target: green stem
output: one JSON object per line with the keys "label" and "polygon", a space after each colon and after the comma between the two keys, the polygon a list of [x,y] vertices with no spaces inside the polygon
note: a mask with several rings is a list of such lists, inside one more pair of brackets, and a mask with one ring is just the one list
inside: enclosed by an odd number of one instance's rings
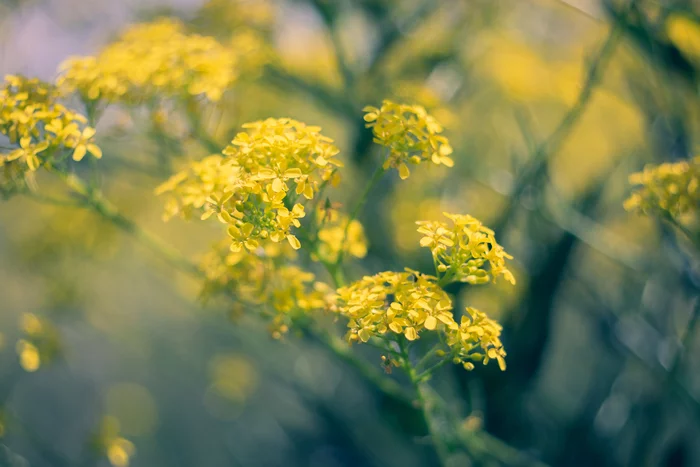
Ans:
{"label": "green stem", "polygon": [[386,171],[384,167],[380,165],[375,171],[373,175],[365,187],[362,194],[351,213],[344,228],[343,237],[341,244],[341,248],[336,261],[336,266],[342,264],[346,247],[347,238],[350,224],[355,220],[366,203],[370,192],[382,177]]}
{"label": "green stem", "polygon": [[426,365],[431,358],[435,355],[438,350],[440,350],[440,345],[436,345],[432,348],[416,363],[415,368],[418,369]]}
{"label": "green stem", "polygon": [[417,375],[418,381],[423,381],[427,377],[431,375],[434,371],[451,362],[453,358],[447,356],[437,363],[426,369],[424,371]]}
{"label": "green stem", "polygon": [[427,429],[441,466],[445,467],[448,465],[449,451],[442,438],[436,425],[432,414],[435,408],[427,385],[421,381],[420,377],[417,373],[416,368],[411,364],[409,355],[403,339],[399,339],[399,345],[401,356],[401,363],[402,367],[408,376],[415,391],[417,404]]}

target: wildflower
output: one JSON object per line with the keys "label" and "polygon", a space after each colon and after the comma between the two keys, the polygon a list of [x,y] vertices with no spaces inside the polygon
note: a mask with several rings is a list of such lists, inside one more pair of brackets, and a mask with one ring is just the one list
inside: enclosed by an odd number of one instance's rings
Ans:
{"label": "wildflower", "polygon": [[[319,221],[318,242],[317,250],[314,257],[324,262],[333,264],[338,261],[341,250],[346,254],[359,258],[365,257],[367,253],[367,241],[362,224],[358,220],[353,220],[348,224],[349,220],[347,216],[334,210],[319,210],[317,217]],[[332,211],[334,214],[325,214]]]}
{"label": "wildflower", "polygon": [[402,335],[409,340],[417,340],[422,332],[457,326],[451,313],[452,303],[448,296],[438,285],[435,277],[421,274],[415,271],[407,270],[403,272],[384,272],[371,276],[367,276],[349,286],[338,289],[339,303],[339,312],[348,319],[349,331],[347,337],[349,341],[358,341],[366,342],[372,337],[382,337],[393,338],[397,335]]}
{"label": "wildflower", "polygon": [[[473,284],[482,284],[495,280],[497,276],[501,275],[510,283],[515,284],[515,278],[505,263],[506,259],[513,259],[496,241],[494,232],[486,227],[479,221],[471,216],[455,214],[443,213],[452,221],[452,225],[439,221],[418,221],[418,230],[423,236],[420,241],[420,246],[430,248],[438,274],[443,282],[459,281]],[[488,263],[488,270],[483,267]]]}
{"label": "wildflower", "polygon": [[630,183],[636,186],[636,190],[624,203],[625,209],[649,215],[654,214],[663,217],[670,216],[675,219],[690,213],[697,212],[700,205],[700,156],[691,160],[672,163],[663,163],[659,165],[647,165],[642,172],[632,174],[629,178]]}
{"label": "wildflower", "polygon": [[185,170],[175,175],[156,190],[156,194],[173,193],[166,206],[166,218],[179,213],[189,218],[194,211],[203,211],[201,217],[206,218],[216,213],[221,221],[228,224],[228,233],[232,240],[231,247],[234,252],[244,248],[250,251],[255,250],[266,238],[278,243],[285,240],[295,249],[302,247],[299,240],[291,231],[301,226],[300,219],[305,216],[304,206],[297,200],[313,199],[321,183],[337,181],[336,169],[343,165],[335,157],[339,152],[330,139],[320,134],[320,128],[306,125],[291,119],[283,118],[260,121],[242,125],[248,131],[240,132],[223,151],[224,156],[211,156],[200,162],[193,163]]}
{"label": "wildflower", "polygon": [[392,167],[398,170],[400,178],[405,179],[409,177],[410,172],[407,163],[416,164],[429,160],[438,165],[453,166],[454,162],[449,156],[453,151],[446,137],[441,135],[443,128],[422,106],[398,104],[388,100],[384,100],[380,109],[370,106],[364,107],[366,126],[372,128],[375,142],[389,149],[389,155],[384,164],[385,169]]}
{"label": "wildflower", "polygon": [[85,126],[86,120],[84,116],[65,107],[57,101],[62,96],[55,87],[35,79],[30,79],[18,76],[6,76],[4,85],[0,89],[0,133],[6,136],[13,147],[6,153],[0,152],[0,192],[10,194],[33,184],[33,172],[48,164],[52,166],[64,159],[71,153],[74,160],[80,161],[88,151],[98,159],[102,154],[100,148],[94,142],[95,129]]}
{"label": "wildflower", "polygon": [[74,149],[73,158],[76,162],[82,160],[87,152],[88,152],[98,159],[102,157],[102,152],[100,148],[91,142],[91,140],[95,134],[95,130],[90,127],[85,127],[82,132],[76,132],[72,135],[74,140],[71,144]]}
{"label": "wildflower", "polygon": [[88,101],[103,100],[107,102],[138,102],[157,95],[178,96],[184,91],[193,96],[201,95],[214,102],[220,100],[223,94],[238,78],[236,49],[221,44],[213,38],[185,32],[184,24],[175,19],[159,19],[153,22],[135,25],[126,30],[115,43],[108,45],[95,57],[71,57],[60,66],[61,72],[57,82],[61,88],[71,92],[78,91]]}
{"label": "wildflower", "polygon": [[506,353],[500,340],[502,326],[490,318],[484,312],[468,307],[460,322],[459,327],[451,327],[446,330],[447,337],[446,341],[451,350],[454,360],[458,363],[462,363],[465,369],[470,370],[474,368],[472,361],[482,361],[485,366],[491,360],[496,360],[501,370],[505,372],[506,366],[505,359]]}
{"label": "wildflower", "polygon": [[201,268],[206,278],[200,297],[205,300],[225,292],[231,296],[249,312],[256,312],[270,321],[270,327],[273,337],[280,338],[292,326],[295,319],[313,312],[329,308],[332,291],[326,284],[316,281],[313,274],[289,263],[295,258],[294,250],[287,245],[269,241],[263,241],[254,251],[232,251],[223,243],[216,246],[202,261]]}
{"label": "wildflower", "polygon": [[215,213],[225,216],[225,220],[232,215],[233,209],[229,207],[231,198],[228,194],[242,185],[242,180],[239,175],[240,169],[230,164],[223,164],[223,157],[219,155],[211,155],[199,161],[190,163],[184,170],[175,174],[154,190],[156,195],[171,194],[166,203],[164,216],[165,220],[177,215],[189,220],[195,212],[202,211],[201,217],[206,219],[210,216],[206,213]]}

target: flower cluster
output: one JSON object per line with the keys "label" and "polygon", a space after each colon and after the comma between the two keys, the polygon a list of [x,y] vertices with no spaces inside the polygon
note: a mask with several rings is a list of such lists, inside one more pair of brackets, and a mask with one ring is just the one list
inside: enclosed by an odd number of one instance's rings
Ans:
{"label": "flower cluster", "polygon": [[19,362],[23,369],[28,372],[33,372],[38,370],[42,364],[46,364],[55,359],[60,352],[60,342],[57,330],[50,322],[31,313],[26,313],[22,315],[20,322],[20,327],[23,334],[22,338],[17,341],[16,347],[16,351],[19,358]]}
{"label": "flower cluster", "polygon": [[389,149],[389,155],[384,164],[385,169],[392,167],[397,169],[401,179],[407,179],[410,173],[407,163],[417,164],[429,160],[438,165],[453,166],[453,161],[449,156],[453,151],[446,137],[442,136],[443,127],[422,106],[398,104],[385,99],[380,109],[370,106],[364,108],[367,126],[372,128],[375,142]]}
{"label": "flower cluster", "polygon": [[201,268],[207,278],[200,297],[207,299],[218,294],[227,293],[237,302],[238,306],[256,310],[267,319],[271,319],[272,336],[278,338],[287,332],[292,321],[299,315],[305,315],[312,311],[328,308],[332,291],[325,283],[317,282],[314,275],[290,264],[295,254],[288,246],[268,241],[252,252],[245,251],[231,252],[224,244],[216,246],[202,261]]}
{"label": "flower cluster", "polygon": [[437,285],[436,278],[408,269],[404,272],[384,272],[371,276],[366,276],[349,286],[338,289],[340,313],[349,319],[347,340],[367,342],[372,336],[381,337],[391,333],[404,336],[411,341],[418,339],[420,333],[426,330],[432,331],[447,326],[456,326],[451,312],[452,304],[447,294]]}
{"label": "flower cluster", "polygon": [[304,205],[295,201],[302,199],[312,200],[323,182],[338,183],[336,168],[343,165],[335,157],[339,152],[331,139],[320,134],[320,128],[306,125],[294,120],[283,118],[260,121],[242,125],[247,131],[239,133],[223,151],[224,157],[214,156],[193,164],[188,169],[175,175],[157,189],[157,193],[171,192],[173,196],[168,202],[165,215],[180,213],[187,217],[194,211],[201,211],[204,219],[216,213],[219,220],[228,225],[228,233],[232,240],[231,250],[238,251],[244,248],[253,252],[266,238],[278,243],[286,239],[295,249],[300,248],[300,242],[290,229],[301,226],[299,219],[305,216]]}
{"label": "flower cluster", "polygon": [[451,299],[437,283],[437,278],[408,269],[404,272],[384,272],[371,276],[367,276],[349,286],[338,289],[339,312],[347,318],[349,330],[346,338],[351,342],[356,341],[367,342],[373,337],[389,342],[404,338],[412,342],[426,332],[434,332],[441,335],[441,339],[449,348],[449,358],[470,370],[474,368],[472,361],[482,361],[485,365],[491,360],[497,360],[501,369],[505,370],[505,352],[500,340],[501,326],[484,313],[468,307],[459,324],[454,319]]}
{"label": "flower cluster", "polygon": [[7,152],[0,152],[0,193],[8,194],[20,189],[32,181],[33,173],[41,166],[58,161],[70,153],[75,161],[80,161],[88,152],[98,159],[102,156],[101,149],[93,142],[95,130],[86,125],[86,117],[67,108],[58,102],[61,95],[56,88],[37,79],[30,79],[18,76],[6,76],[4,85],[0,89],[0,134],[5,135],[12,146]]}
{"label": "flower cluster", "polygon": [[455,363],[462,363],[465,369],[470,370],[474,368],[472,361],[482,361],[485,366],[491,360],[496,360],[501,370],[505,371],[506,367],[505,358],[506,354],[500,339],[502,328],[496,321],[490,318],[484,313],[474,308],[468,307],[465,314],[461,316],[461,321],[458,327],[451,326],[447,330],[447,343],[451,349]]}
{"label": "flower cluster", "polygon": [[[473,284],[482,284],[495,280],[497,276],[501,275],[509,282],[515,285],[515,278],[506,265],[506,259],[513,259],[496,241],[494,232],[472,216],[444,213],[452,222],[452,226],[440,221],[418,221],[418,232],[424,235],[420,241],[420,246],[430,248],[438,274],[442,274],[441,281],[446,282],[458,281]],[[489,269],[483,267],[488,263]]]}
{"label": "flower cluster", "polygon": [[697,212],[700,207],[700,156],[691,160],[673,163],[666,163],[646,166],[643,171],[630,175],[630,183],[637,186],[636,190],[625,202],[625,208],[630,211],[634,211],[646,214],[652,214],[676,218],[692,212]]}
{"label": "flower cluster", "polygon": [[318,235],[318,243],[314,258],[330,264],[335,264],[338,260],[342,250],[344,255],[351,255],[357,258],[364,258],[367,253],[367,241],[362,224],[358,220],[353,220],[348,223],[349,219],[346,215],[331,209],[318,209],[317,218],[319,226]]}
{"label": "flower cluster", "polygon": [[[165,203],[164,221],[176,216],[189,220],[195,214],[206,218],[215,213],[215,207],[221,204],[216,198],[216,193],[230,192],[241,185],[241,180],[239,176],[240,169],[230,164],[224,164],[224,158],[220,155],[211,155],[199,161],[192,162],[183,170],[174,175],[155,190],[157,196],[168,192],[170,196]],[[223,222],[227,222],[229,217],[224,209],[219,209],[216,216]]]}
{"label": "flower cluster", "polygon": [[187,33],[183,24],[176,19],[160,19],[150,23],[134,25],[123,33],[118,41],[107,46],[97,56],[71,57],[61,65],[61,75],[58,80],[58,85],[70,91],[78,91],[86,100],[93,101],[100,99],[109,102],[137,102],[157,95],[176,96],[184,92],[194,96],[203,95],[211,101],[218,101],[226,90],[234,83],[238,75],[236,50],[220,44],[215,38]]}

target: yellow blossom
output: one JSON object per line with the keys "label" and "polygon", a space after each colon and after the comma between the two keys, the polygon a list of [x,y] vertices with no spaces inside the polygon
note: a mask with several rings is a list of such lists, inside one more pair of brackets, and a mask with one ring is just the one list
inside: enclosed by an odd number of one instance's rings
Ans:
{"label": "yellow blossom", "polygon": [[435,164],[451,167],[455,164],[449,156],[453,151],[446,137],[442,136],[443,126],[421,106],[415,105],[398,104],[388,100],[384,100],[380,109],[370,106],[364,107],[365,114],[364,119],[372,129],[375,142],[389,149],[389,155],[384,164],[385,169],[392,167],[397,169],[401,179],[409,178],[410,172],[408,164],[418,164],[424,161],[431,161]]}
{"label": "yellow blossom", "polygon": [[626,200],[624,205],[627,210],[664,217],[669,216],[677,220],[687,214],[697,214],[700,207],[700,156],[693,159],[674,163],[664,163],[657,165],[647,165],[642,172],[631,174],[630,183],[636,187],[631,196]]}
{"label": "yellow blossom", "polygon": [[87,100],[104,100],[108,102],[138,102],[157,95],[178,96],[185,92],[194,96],[202,95],[212,101],[218,101],[238,78],[237,53],[234,48],[222,45],[216,39],[196,34],[188,34],[180,21],[168,18],[149,23],[133,25],[124,32],[116,42],[107,46],[96,57],[72,57],[61,65],[61,74],[57,82],[60,87],[69,91],[77,91]]}
{"label": "yellow blossom", "polygon": [[447,343],[452,350],[453,359],[462,363],[465,369],[470,370],[475,368],[470,361],[482,361],[485,365],[491,360],[496,360],[501,370],[505,371],[506,367],[505,358],[506,354],[500,339],[502,328],[500,324],[490,318],[484,313],[473,308],[467,308],[458,327],[451,327],[446,330],[447,338]]}
{"label": "yellow blossom", "polygon": [[[500,275],[513,284],[515,283],[515,278],[505,263],[506,259],[513,259],[496,241],[494,232],[486,227],[479,221],[471,216],[455,214],[443,213],[452,221],[452,225],[439,221],[418,221],[418,230],[423,236],[420,241],[420,246],[430,248],[437,271],[441,276],[441,281],[446,282],[460,281],[472,284],[482,284],[494,280]],[[488,263],[489,269],[483,267]]]}
{"label": "yellow blossom", "polygon": [[344,254],[348,254],[361,259],[367,255],[367,242],[363,226],[359,221],[355,220],[351,221],[348,226],[348,217],[334,210],[332,215],[324,214],[332,210],[320,210],[319,214],[317,217],[319,222],[318,241],[317,250],[314,257],[324,262],[334,264],[338,259],[341,250],[344,250]]}
{"label": "yellow blossom", "polygon": [[349,320],[348,325],[349,329],[348,340],[366,342],[373,336],[378,337],[402,335],[409,340],[416,340],[424,330],[432,331],[447,326],[457,327],[451,312],[452,304],[450,298],[438,285],[435,277],[421,274],[415,271],[407,270],[403,272],[384,272],[371,276],[367,276],[349,286],[338,289],[339,303],[339,312]]}
{"label": "yellow blossom", "polygon": [[0,134],[5,135],[12,146],[7,153],[0,151],[0,193],[8,195],[33,184],[33,173],[43,166],[52,166],[62,161],[70,154],[77,161],[83,158],[87,151],[98,158],[102,155],[100,148],[94,142],[95,130],[85,125],[87,119],[82,115],[67,108],[58,102],[62,94],[54,87],[41,81],[18,76],[6,76],[4,84],[0,88]]}
{"label": "yellow blossom", "polygon": [[175,175],[157,189],[156,193],[172,193],[166,205],[166,218],[178,213],[189,218],[194,211],[201,211],[201,217],[206,218],[216,213],[220,221],[228,224],[228,233],[232,240],[231,248],[234,252],[244,248],[251,251],[256,249],[261,241],[269,239],[275,242],[288,241],[296,250],[302,245],[291,229],[300,227],[300,219],[305,216],[304,206],[298,201],[312,200],[322,183],[337,182],[336,168],[343,166],[335,157],[339,152],[331,139],[322,135],[319,128],[286,118],[272,119],[244,124],[245,131],[239,133],[223,151],[224,156],[211,156],[199,162],[192,163],[186,170]]}
{"label": "yellow blossom", "polygon": [[339,312],[348,319],[349,330],[347,337],[349,341],[367,342],[373,337],[389,342],[404,339],[414,341],[427,333],[440,336],[440,341],[448,346],[448,352],[442,351],[435,354],[462,364],[467,371],[473,369],[472,361],[482,361],[486,365],[491,359],[497,360],[501,369],[505,370],[505,352],[500,341],[501,326],[482,312],[468,307],[459,324],[454,319],[450,297],[438,286],[436,277],[422,274],[408,269],[404,272],[384,272],[371,276],[367,276],[349,286],[338,289]]}
{"label": "yellow blossom", "polygon": [[253,251],[243,251],[233,252],[223,244],[217,245],[202,261],[201,268],[206,278],[200,297],[207,299],[219,294],[226,293],[245,308],[246,312],[257,313],[269,321],[273,337],[279,338],[288,331],[295,318],[315,311],[329,308],[333,292],[326,284],[316,281],[314,274],[290,264],[296,255],[289,245],[276,243],[268,240],[263,242]]}

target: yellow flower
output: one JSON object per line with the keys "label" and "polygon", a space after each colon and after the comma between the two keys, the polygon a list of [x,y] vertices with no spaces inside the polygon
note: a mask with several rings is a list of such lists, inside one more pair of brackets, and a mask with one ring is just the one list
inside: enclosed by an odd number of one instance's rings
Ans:
{"label": "yellow flower", "polygon": [[[512,258],[496,241],[494,232],[486,227],[479,221],[472,216],[444,213],[452,222],[451,226],[444,222],[436,221],[418,221],[418,230],[423,236],[420,241],[420,246],[430,248],[436,266],[437,272],[441,277],[441,281],[446,283],[458,281],[474,284],[482,284],[495,280],[497,276],[501,275],[509,282],[515,285],[515,278],[511,272],[506,266],[505,261]],[[488,263],[488,270],[483,267]]]}
{"label": "yellow flower", "polygon": [[438,165],[453,166],[454,162],[449,156],[453,151],[447,139],[441,135],[443,128],[422,106],[399,104],[384,99],[381,108],[369,106],[362,109],[366,112],[364,118],[368,127],[372,128],[375,142],[389,149],[389,155],[384,164],[385,169],[392,167],[397,169],[401,179],[407,179],[411,173],[407,163],[416,164],[429,160]]}
{"label": "yellow flower", "polygon": [[433,331],[451,326],[457,327],[451,312],[452,304],[448,296],[438,285],[435,277],[421,274],[415,271],[407,270],[401,273],[393,272],[384,272],[371,276],[367,276],[349,286],[338,289],[339,305],[339,312],[348,319],[348,340],[366,342],[373,336],[395,339],[397,335],[402,335],[409,340],[416,340],[424,330]]}
{"label": "yellow flower", "polygon": [[107,46],[95,57],[72,57],[62,64],[58,84],[63,89],[80,92],[85,99],[92,100],[102,99],[111,102],[137,102],[156,96],[179,96],[184,92],[196,96],[202,95],[212,102],[220,100],[224,92],[233,85],[238,77],[238,52],[235,48],[222,45],[213,38],[186,32],[183,24],[177,20],[168,18],[149,23],[134,25],[127,29],[116,42]]}
{"label": "yellow flower", "polygon": [[17,342],[16,348],[20,364],[25,371],[30,372],[34,372],[39,369],[41,362],[41,358],[40,353],[36,346],[25,340],[22,339]]}
{"label": "yellow flower", "polygon": [[440,336],[440,341],[448,346],[448,352],[442,351],[438,354],[462,364],[466,370],[474,369],[472,361],[482,361],[486,365],[491,359],[497,360],[501,369],[505,370],[505,352],[500,341],[501,326],[485,314],[473,308],[467,308],[458,325],[454,319],[451,300],[438,285],[436,277],[425,275],[407,269],[404,273],[383,272],[373,276],[367,276],[349,286],[338,289],[338,311],[349,320],[347,339],[351,341],[367,342],[373,337],[389,342],[404,339],[414,341],[427,333]]}
{"label": "yellow flower", "polygon": [[102,157],[102,150],[90,140],[95,136],[95,130],[90,127],[86,127],[82,132],[77,134],[76,140],[71,144],[74,144],[73,160],[78,161],[82,160],[87,152],[88,152],[98,159]]}
{"label": "yellow flower", "polygon": [[447,343],[451,348],[454,359],[462,363],[465,369],[470,370],[474,368],[470,361],[482,361],[485,366],[491,360],[496,360],[501,370],[505,371],[506,367],[505,358],[506,354],[500,339],[502,328],[496,321],[491,319],[484,313],[473,308],[467,308],[466,313],[462,316],[459,328],[451,327],[446,330],[447,338]]}
{"label": "yellow flower", "polygon": [[31,137],[23,137],[20,141],[20,147],[8,154],[5,158],[5,162],[10,162],[20,160],[24,162],[30,171],[36,171],[41,163],[38,154],[48,148],[49,144],[48,142],[44,141],[38,144],[32,144]]}
{"label": "yellow flower", "polygon": [[672,43],[682,51],[685,56],[693,60],[700,60],[700,24],[684,15],[676,14],[672,14],[666,19],[665,26],[666,33]]}
{"label": "yellow flower", "polygon": [[317,214],[317,220],[319,225],[317,250],[314,257],[324,262],[334,264],[338,259],[341,249],[344,250],[344,254],[348,254],[361,259],[367,255],[367,241],[362,224],[358,221],[354,220],[348,224],[348,217],[333,210],[330,216],[326,214],[329,210],[320,210]]}
{"label": "yellow flower", "polygon": [[222,151],[225,157],[213,156],[192,164],[185,170],[175,175],[156,190],[157,194],[169,192],[173,194],[166,206],[166,218],[178,213],[189,218],[193,212],[203,210],[201,217],[206,218],[217,212],[220,221],[229,224],[228,232],[232,240],[231,249],[236,252],[245,247],[251,251],[256,249],[261,241],[269,239],[275,242],[287,240],[294,249],[302,247],[299,240],[291,231],[301,226],[299,219],[305,216],[304,206],[297,201],[302,195],[304,200],[313,199],[321,184],[337,182],[336,171],[343,164],[335,158],[338,152],[331,139],[322,135],[319,128],[286,118],[272,119],[244,124],[246,131],[238,133],[229,145]]}
{"label": "yellow flower", "polygon": [[0,134],[7,136],[11,144],[16,146],[7,153],[0,153],[0,193],[10,194],[32,185],[34,172],[40,167],[50,165],[55,161],[60,161],[68,155],[68,150],[72,150],[75,160],[82,158],[88,151],[96,157],[102,156],[99,147],[93,143],[94,129],[86,127],[81,131],[86,121],[85,117],[65,107],[57,101],[62,95],[52,86],[38,80],[15,76],[6,76],[4,85],[0,87]]}
{"label": "yellow flower", "polygon": [[333,292],[326,284],[316,281],[314,275],[290,264],[296,256],[291,246],[262,240],[254,251],[244,250],[233,252],[223,243],[215,247],[202,261],[201,266],[206,278],[201,294],[202,299],[208,299],[225,292],[249,313],[257,313],[269,321],[273,337],[278,338],[288,331],[295,319],[313,312],[330,308]]}
{"label": "yellow flower", "polygon": [[624,206],[628,210],[650,215],[669,216],[680,221],[680,217],[689,214],[697,214],[700,206],[700,156],[691,160],[672,163],[663,163],[659,165],[647,165],[642,172],[632,174],[629,179],[631,184],[636,186],[635,190],[625,202]]}

